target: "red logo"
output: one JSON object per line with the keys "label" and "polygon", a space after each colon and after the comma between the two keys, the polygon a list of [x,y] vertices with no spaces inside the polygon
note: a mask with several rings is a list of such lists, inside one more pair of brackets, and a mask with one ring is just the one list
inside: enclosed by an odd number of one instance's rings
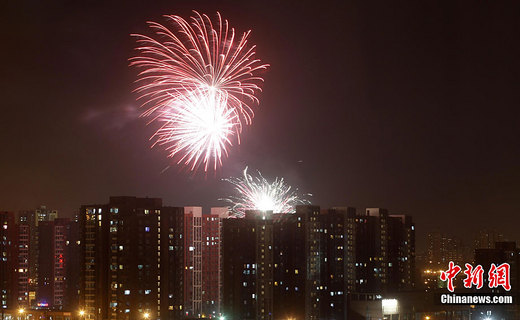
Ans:
{"label": "red logo", "polygon": [[466,277],[463,282],[465,288],[472,288],[473,285],[476,285],[476,288],[479,289],[483,287],[483,275],[484,271],[481,265],[476,266],[478,267],[473,268],[473,266],[467,263],[465,264],[466,268],[465,272],[463,273],[467,276]]}
{"label": "red logo", "polygon": [[461,270],[461,267],[457,265],[452,261],[450,261],[449,264],[449,269],[446,271],[442,271],[440,277],[441,281],[448,281],[447,287],[450,292],[454,292],[453,280]]}
{"label": "red logo", "polygon": [[503,263],[497,267],[495,264],[491,264],[491,267],[488,273],[489,279],[489,288],[496,288],[501,285],[507,291],[511,290],[510,279],[510,265],[507,263]]}
{"label": "red logo", "polygon": [[[510,278],[510,266],[508,263],[504,263],[496,267],[496,264],[492,264],[488,273],[488,287],[491,289],[501,286],[507,291],[511,291]],[[470,264],[466,263],[464,273],[466,277],[463,281],[464,287],[470,289],[475,285],[477,289],[481,289],[483,286],[484,269],[480,264],[474,267]],[[450,260],[448,270],[441,272],[440,277],[441,281],[447,281],[447,287],[450,292],[454,291],[453,279],[459,274],[462,269],[452,261]]]}

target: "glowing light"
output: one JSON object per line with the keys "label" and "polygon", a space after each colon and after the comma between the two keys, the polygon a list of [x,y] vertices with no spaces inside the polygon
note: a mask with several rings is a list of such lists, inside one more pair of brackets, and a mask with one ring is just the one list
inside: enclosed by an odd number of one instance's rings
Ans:
{"label": "glowing light", "polygon": [[222,200],[231,204],[231,208],[236,217],[240,217],[244,216],[247,210],[255,210],[272,211],[275,213],[293,213],[296,205],[311,203],[307,200],[299,197],[296,191],[292,190],[291,186],[287,185],[283,178],[276,178],[274,181],[270,182],[262,176],[259,171],[255,177],[248,174],[246,168],[243,172],[243,176],[230,178],[223,180],[232,184],[237,195]]}
{"label": "glowing light", "polygon": [[25,309],[23,308],[19,308],[18,311],[19,314],[21,314],[25,313]]}
{"label": "glowing light", "polygon": [[157,120],[164,122],[162,127],[155,134],[156,144],[163,145],[170,152],[170,156],[177,158],[177,163],[184,163],[192,170],[196,170],[202,164],[205,171],[222,164],[222,157],[227,155],[227,148],[232,145],[232,140],[240,144],[241,123],[250,124],[254,116],[253,105],[260,103],[256,95],[261,90],[260,85],[264,80],[257,74],[268,66],[255,59],[255,45],[248,45],[250,30],[239,35],[235,33],[235,29],[230,28],[227,20],[223,20],[219,13],[214,21],[207,16],[194,11],[194,16],[188,21],[176,15],[167,16],[169,27],[153,22],[147,22],[155,34],[151,37],[144,35],[136,35],[138,44],[138,55],[131,59],[130,65],[139,68],[138,82],[140,86],[136,89],[145,109],[142,116],[149,117],[152,123]]}
{"label": "glowing light", "polygon": [[170,156],[173,157],[178,154],[178,163],[183,163],[193,170],[202,163],[206,172],[210,166],[215,169],[222,164],[221,160],[223,156],[227,155],[227,147],[233,145],[232,138],[238,136],[240,129],[240,121],[234,112],[226,106],[227,100],[225,93],[216,92],[210,93],[197,90],[183,96],[179,96],[177,100],[172,102],[168,108],[163,108],[157,120],[163,123],[153,136],[157,144],[165,145],[165,149],[169,151]]}
{"label": "glowing light", "polygon": [[398,312],[399,304],[397,299],[382,299],[382,305],[383,313],[384,315],[397,314]]}
{"label": "glowing light", "polygon": [[85,311],[84,310],[80,310],[79,313],[80,316],[84,316],[85,315]]}

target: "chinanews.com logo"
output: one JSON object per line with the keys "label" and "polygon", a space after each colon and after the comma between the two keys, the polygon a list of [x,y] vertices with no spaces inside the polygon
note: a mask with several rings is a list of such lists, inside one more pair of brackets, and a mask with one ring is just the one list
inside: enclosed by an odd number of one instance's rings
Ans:
{"label": "chinanews.com logo", "polygon": [[511,290],[510,275],[510,266],[507,262],[499,265],[492,263],[487,273],[481,265],[474,266],[466,262],[464,273],[465,277],[462,282],[465,289],[472,289],[481,290],[484,286],[484,275],[486,275],[487,288],[496,291],[506,291],[503,293],[478,293],[474,292],[468,293],[455,293],[454,281],[457,275],[463,270],[451,260],[447,270],[440,273],[440,280],[448,283],[446,286],[450,293],[446,294],[440,294],[439,301],[442,304],[467,304],[476,305],[499,304],[514,304],[513,295],[507,293]]}

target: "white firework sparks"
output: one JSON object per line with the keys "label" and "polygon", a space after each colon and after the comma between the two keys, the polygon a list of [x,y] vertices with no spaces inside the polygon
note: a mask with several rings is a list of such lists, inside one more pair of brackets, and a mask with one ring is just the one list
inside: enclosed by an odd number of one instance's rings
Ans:
{"label": "white firework sparks", "polygon": [[264,178],[260,172],[254,177],[247,173],[247,166],[241,177],[234,177],[223,180],[232,184],[237,195],[231,196],[222,200],[231,204],[231,208],[235,216],[242,217],[247,210],[253,210],[272,211],[275,213],[294,213],[296,205],[305,204],[310,204],[308,200],[302,198],[298,195],[297,190],[293,190],[292,187],[286,184],[283,178],[276,178],[271,182]]}
{"label": "white firework sparks", "polygon": [[193,170],[200,164],[204,164],[204,171],[208,171],[208,166],[212,166],[214,170],[221,165],[222,156],[227,156],[227,147],[233,144],[231,138],[237,139],[241,124],[236,113],[231,109],[227,107],[227,96],[225,92],[208,89],[209,90],[196,90],[180,95],[173,99],[167,107],[163,108],[157,120],[164,123],[152,138],[156,140],[155,144],[166,145],[166,149],[172,158],[178,154],[178,163],[183,163]]}

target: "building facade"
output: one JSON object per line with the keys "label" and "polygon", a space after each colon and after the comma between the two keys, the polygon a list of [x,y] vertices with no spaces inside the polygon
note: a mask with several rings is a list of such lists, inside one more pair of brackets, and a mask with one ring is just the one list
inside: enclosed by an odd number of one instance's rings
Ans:
{"label": "building facade", "polygon": [[355,230],[355,252],[356,284],[353,292],[360,293],[382,293],[412,290],[415,286],[415,227],[410,216],[404,215],[390,215],[386,209],[380,208],[367,208],[364,215],[358,215],[354,218]]}
{"label": "building facade", "polygon": [[229,216],[229,209],[225,207],[212,207],[209,215],[203,215],[202,220],[202,282],[203,286],[202,297],[202,315],[215,317],[221,314],[220,305],[221,305],[222,273],[221,246],[221,239],[222,221]]}
{"label": "building facade", "polygon": [[493,229],[483,229],[478,231],[475,237],[474,245],[474,249],[494,249],[495,247],[495,243],[498,242],[503,242],[504,238],[503,234]]}
{"label": "building facade", "polygon": [[19,269],[23,270],[19,276],[19,293],[20,305],[29,308],[38,308],[37,295],[37,291],[39,287],[39,273],[40,263],[42,260],[39,256],[39,243],[40,239],[39,232],[39,225],[43,222],[51,222],[58,218],[58,210],[49,209],[42,204],[40,207],[33,210],[25,210],[20,212],[18,219],[20,234],[19,232],[20,240],[19,238],[20,246],[24,249],[21,255]]}
{"label": "building facade", "polygon": [[222,300],[222,312],[226,319],[274,319],[274,261],[273,214],[269,211],[251,211],[246,213],[245,218],[227,219],[223,221],[222,242],[223,287]]}
{"label": "building facade", "polygon": [[82,261],[81,304],[86,313],[86,319],[136,319],[143,318],[145,314],[155,319],[179,319],[183,317],[183,286],[184,250],[183,238],[184,208],[163,207],[161,199],[153,198],[119,197],[111,197],[108,204],[100,205],[83,205],[80,210]]}
{"label": "building facade", "polygon": [[202,207],[185,207],[184,244],[185,251],[184,255],[185,259],[184,285],[185,295],[185,314],[187,318],[215,317],[220,315],[221,291],[221,230],[222,220],[229,216],[229,209],[225,207],[215,207],[207,214],[203,214]]}
{"label": "building facade", "polygon": [[18,234],[18,271],[17,280],[18,284],[17,286],[18,306],[24,308],[29,308],[31,305],[31,300],[35,300],[35,290],[31,291],[30,282],[31,282],[29,270],[30,270],[30,263],[31,229],[28,224],[20,223],[18,226],[19,233]]}
{"label": "building facade", "polygon": [[18,264],[18,254],[17,247],[18,229],[15,223],[16,220],[13,212],[2,211],[0,214],[0,298],[2,313],[3,315],[4,309],[18,307],[18,296],[17,292],[18,270],[17,266]]}
{"label": "building facade", "polygon": [[72,223],[70,219],[62,218],[57,218],[52,221],[45,221],[39,222],[38,230],[39,236],[38,248],[39,268],[39,274],[38,285],[36,293],[36,301],[38,307],[42,307],[56,309],[63,309],[65,304],[67,289],[67,271],[69,267],[69,252],[67,249],[67,243],[71,237],[70,233]]}
{"label": "building facade", "polygon": [[185,263],[184,280],[184,304],[186,316],[199,318],[202,314],[202,207],[184,207],[184,241],[185,255],[184,259]]}
{"label": "building facade", "polygon": [[[224,274],[223,293],[223,308],[226,319],[253,319],[262,317],[308,319],[345,319],[348,313],[349,297],[385,294],[410,291],[414,289],[415,249],[415,227],[410,216],[403,215],[390,215],[386,209],[369,208],[362,214],[357,214],[354,207],[338,207],[324,210],[312,205],[297,206],[294,214],[266,214],[262,212],[248,212],[245,218],[226,219],[223,229],[223,270]],[[264,290],[272,280],[272,304],[266,304],[271,294],[269,290]],[[261,256],[272,247],[272,260],[263,260],[268,256]],[[259,314],[261,309],[270,311],[266,314]],[[262,230],[273,230],[262,235]]]}

